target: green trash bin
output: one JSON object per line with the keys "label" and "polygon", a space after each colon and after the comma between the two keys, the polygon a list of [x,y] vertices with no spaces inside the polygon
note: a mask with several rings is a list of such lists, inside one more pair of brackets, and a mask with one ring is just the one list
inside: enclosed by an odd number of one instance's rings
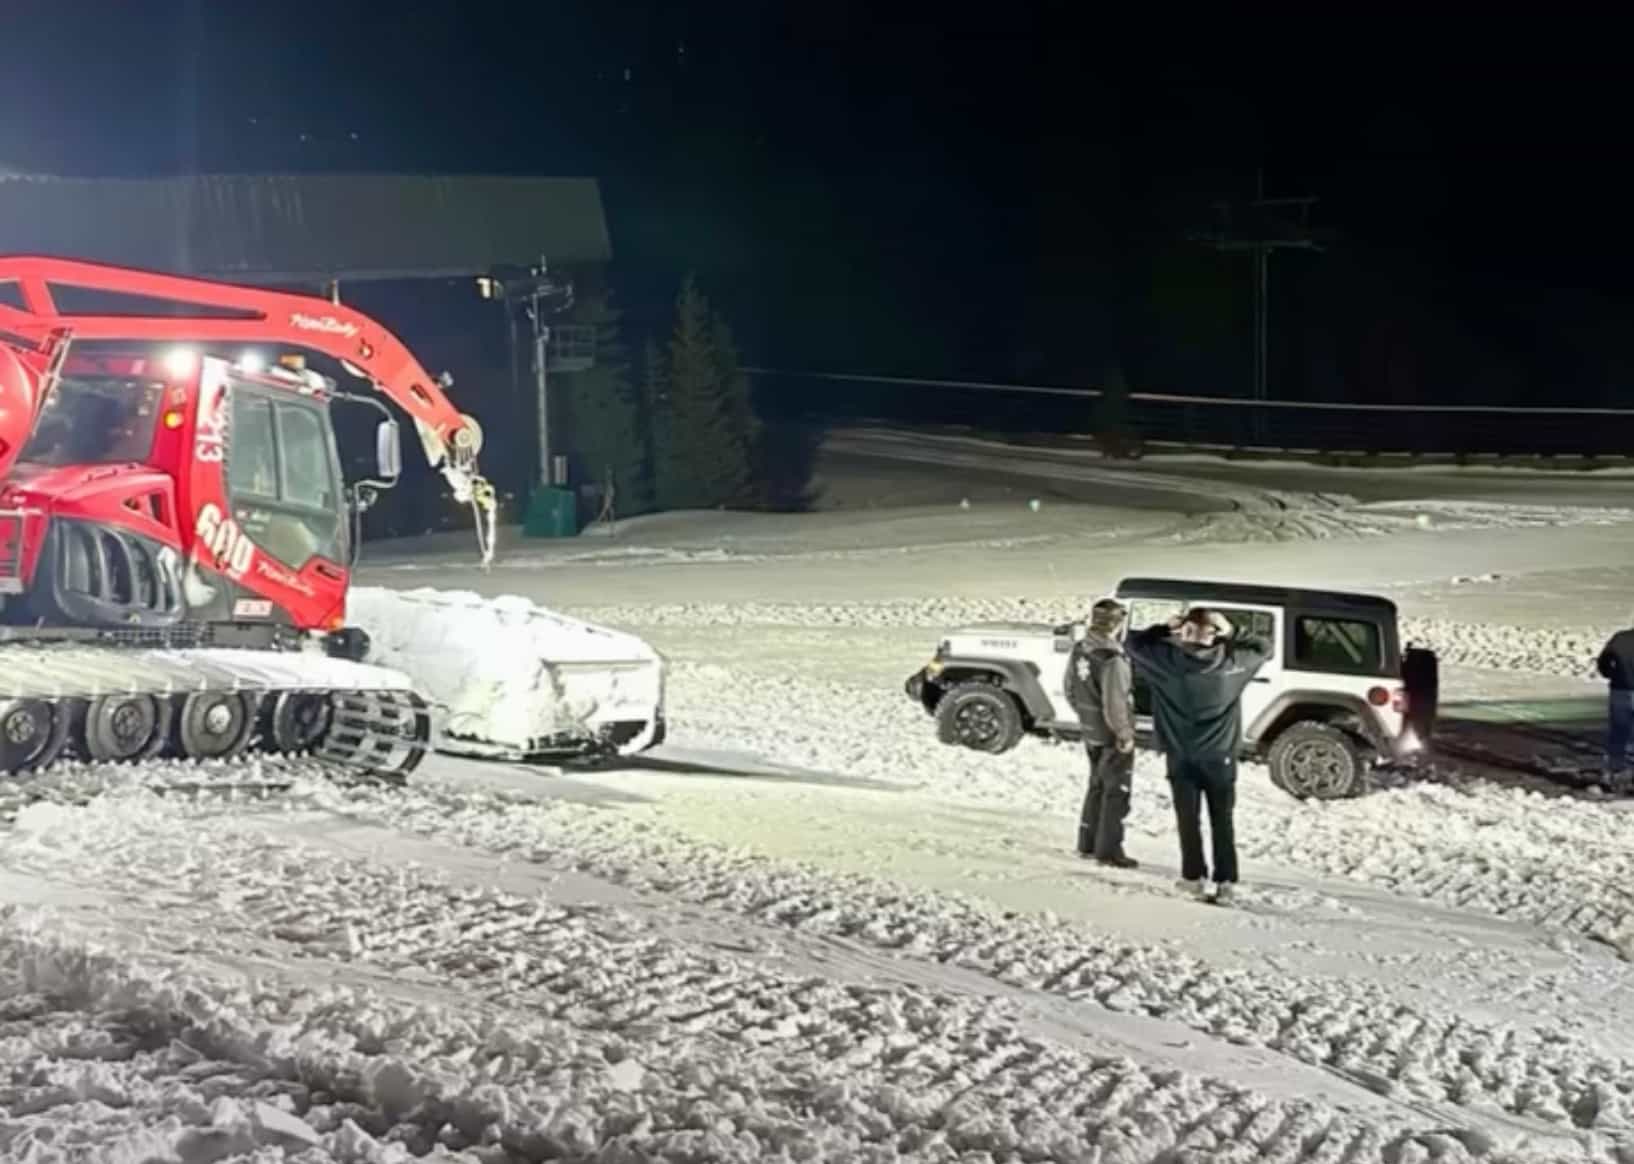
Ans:
{"label": "green trash bin", "polygon": [[573,490],[551,487],[537,487],[532,494],[523,525],[523,536],[538,538],[577,536],[578,531],[577,500]]}

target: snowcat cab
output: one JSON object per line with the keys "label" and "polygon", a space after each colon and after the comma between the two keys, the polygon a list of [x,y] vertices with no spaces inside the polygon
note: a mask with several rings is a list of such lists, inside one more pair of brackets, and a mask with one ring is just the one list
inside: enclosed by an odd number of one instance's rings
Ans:
{"label": "snowcat cab", "polygon": [[[193,637],[206,625],[214,641],[268,647],[283,630],[341,629],[351,552],[351,509],[328,411],[335,389],[317,375],[275,368],[259,373],[179,349],[165,357],[121,356],[71,357],[39,407],[38,418],[0,490],[0,596],[0,619],[9,626],[161,631],[173,627]],[[382,444],[395,439],[394,423],[386,420]]]}

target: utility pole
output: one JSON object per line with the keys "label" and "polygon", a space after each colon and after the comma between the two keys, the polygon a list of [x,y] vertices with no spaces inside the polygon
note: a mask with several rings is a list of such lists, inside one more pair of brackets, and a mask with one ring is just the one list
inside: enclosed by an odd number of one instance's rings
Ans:
{"label": "utility pole", "polygon": [[[551,436],[549,397],[550,343],[552,330],[547,320],[551,316],[560,314],[573,304],[572,283],[555,281],[550,276],[546,258],[541,256],[538,263],[523,274],[508,277],[505,283],[489,279],[490,287],[484,289],[484,296],[509,295],[527,315],[531,326],[539,453],[539,486],[550,488],[560,484],[559,474],[555,473]],[[515,320],[511,320],[514,356],[515,349]]]}
{"label": "utility pole", "polygon": [[[1268,356],[1268,260],[1271,247],[1258,239],[1253,253],[1255,265],[1254,314],[1255,339],[1253,377],[1253,396],[1256,401],[1267,400]],[[1252,205],[1257,208],[1265,204],[1263,167],[1256,174],[1256,199]]]}
{"label": "utility pole", "polygon": [[[481,298],[506,302],[511,341],[512,387],[519,401],[522,389],[516,313],[527,313],[531,327],[539,447],[538,484],[531,498],[523,532],[528,536],[555,536],[565,525],[559,487],[567,482],[565,470],[558,472],[558,460],[552,449],[549,398],[549,373],[553,364],[550,348],[552,329],[546,320],[571,308],[574,298],[572,281],[552,279],[543,255],[536,266],[525,268],[502,268],[477,277],[477,288]],[[565,370],[571,371],[589,364],[587,360],[567,363]],[[561,362],[557,360],[557,370],[564,370]]]}
{"label": "utility pole", "polygon": [[[529,312],[533,329],[533,348],[536,383],[539,451],[539,484],[547,488],[557,484],[553,478],[550,445],[548,364],[550,328],[546,323],[542,306],[544,292],[536,285],[530,297]],[[541,260],[540,275],[545,276],[543,260]]]}
{"label": "utility pole", "polygon": [[[1188,237],[1223,252],[1248,252],[1253,260],[1253,327],[1252,400],[1262,402],[1268,400],[1269,352],[1269,257],[1274,250],[1296,249],[1320,252],[1328,233],[1309,227],[1310,207],[1318,200],[1311,196],[1266,198],[1263,167],[1256,172],[1256,190],[1254,199],[1240,203],[1222,201],[1214,203],[1215,223],[1211,229],[1189,232]],[[1254,409],[1254,431],[1256,442],[1264,439],[1264,409]]]}

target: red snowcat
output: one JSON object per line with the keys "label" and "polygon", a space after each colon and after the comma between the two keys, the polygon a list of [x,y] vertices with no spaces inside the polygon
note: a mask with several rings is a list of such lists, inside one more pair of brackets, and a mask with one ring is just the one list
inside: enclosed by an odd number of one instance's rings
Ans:
{"label": "red snowcat", "polygon": [[[0,256],[0,773],[28,773],[69,754],[100,762],[164,755],[228,758],[250,748],[318,756],[380,774],[405,775],[430,745],[429,707],[406,675],[363,663],[367,638],[345,623],[359,515],[400,473],[399,429],[381,395],[408,415],[430,464],[475,513],[485,563],[492,552],[495,495],[476,467],[483,435],[399,340],[374,320],[328,299],[51,258]],[[330,408],[337,401],[360,401],[379,411],[374,478],[345,482]],[[349,394],[283,351],[290,347],[331,357],[374,393]]]}

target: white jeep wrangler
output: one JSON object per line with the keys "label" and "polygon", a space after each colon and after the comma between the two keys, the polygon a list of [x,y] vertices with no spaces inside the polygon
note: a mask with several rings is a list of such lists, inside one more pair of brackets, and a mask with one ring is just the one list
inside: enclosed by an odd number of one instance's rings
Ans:
{"label": "white jeep wrangler", "polygon": [[[1127,626],[1136,630],[1162,623],[1196,605],[1220,611],[1238,631],[1269,639],[1273,654],[1242,696],[1242,758],[1265,761],[1275,784],[1298,798],[1334,799],[1362,793],[1370,769],[1413,765],[1433,731],[1438,682],[1436,657],[1429,650],[1400,648],[1395,604],[1375,596],[1202,581],[1134,578],[1121,581],[1115,595],[1131,609]],[[1081,727],[1064,691],[1069,652],[1086,631],[1083,624],[994,623],[961,628],[942,639],[931,662],[908,678],[906,692],[935,718],[940,741],[991,753],[1005,753],[1025,734],[1072,741],[1081,738]],[[1134,685],[1138,743],[1152,746],[1150,696],[1137,672]]]}

